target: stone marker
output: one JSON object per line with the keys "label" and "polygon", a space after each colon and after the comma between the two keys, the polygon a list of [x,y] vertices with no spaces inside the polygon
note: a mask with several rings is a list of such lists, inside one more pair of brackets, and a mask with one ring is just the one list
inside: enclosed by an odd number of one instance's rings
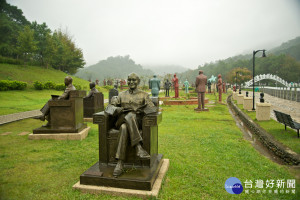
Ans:
{"label": "stone marker", "polygon": [[8,135],[12,133],[13,132],[6,132],[4,133],[0,134],[2,135]]}
{"label": "stone marker", "polygon": [[237,97],[237,104],[243,104],[244,98],[243,94],[238,94]]}
{"label": "stone marker", "polygon": [[265,121],[270,120],[270,112],[271,104],[269,103],[265,103],[264,98],[263,99],[264,95],[263,93],[260,93],[260,100],[259,104],[257,101],[256,106],[256,119],[259,121]]}
{"label": "stone marker", "polygon": [[233,92],[233,100],[237,100],[237,98],[238,92]]}

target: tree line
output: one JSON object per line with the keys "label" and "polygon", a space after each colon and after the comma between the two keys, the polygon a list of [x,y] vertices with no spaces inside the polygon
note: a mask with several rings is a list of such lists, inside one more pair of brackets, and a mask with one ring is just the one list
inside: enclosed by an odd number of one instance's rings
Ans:
{"label": "tree line", "polygon": [[48,68],[49,67],[63,71],[70,74],[76,73],[77,69],[81,68],[85,65],[82,50],[78,48],[70,35],[67,31],[63,31],[59,29],[53,31],[48,27],[46,23],[39,24],[35,21],[30,23],[23,14],[22,10],[7,3],[6,0],[0,0],[0,54],[2,62],[9,60],[13,63],[20,63],[19,60],[22,63],[36,65]]}

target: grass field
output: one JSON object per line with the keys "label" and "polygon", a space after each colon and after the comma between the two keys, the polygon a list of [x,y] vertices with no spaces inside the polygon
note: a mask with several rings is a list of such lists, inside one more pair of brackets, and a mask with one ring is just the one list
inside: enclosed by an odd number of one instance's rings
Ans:
{"label": "grass field", "polygon": [[[278,165],[263,156],[252,147],[251,143],[243,138],[243,134],[236,125],[226,105],[212,104],[209,112],[197,113],[193,111],[194,106],[163,106],[163,119],[159,127],[159,152],[166,158],[170,159],[170,168],[165,178],[158,199],[297,199],[300,195],[298,178],[296,184],[296,194],[282,194],[279,189],[277,194],[269,193],[269,188],[265,194],[261,188],[261,193],[257,193],[258,188],[255,188],[255,181],[280,180],[296,179],[297,171],[291,170],[286,166]],[[72,186],[78,181],[81,174],[98,160],[98,142],[97,127],[91,123],[87,124],[92,127],[87,138],[82,141],[54,141],[50,140],[34,141],[28,140],[27,136],[19,136],[18,133],[25,131],[31,131],[42,124],[39,120],[28,119],[0,126],[0,134],[9,131],[14,132],[9,135],[0,135],[0,199],[137,199],[135,198],[123,198],[104,195],[83,194],[77,191],[72,190]],[[243,193],[238,195],[228,194],[224,188],[225,181],[231,177],[238,177],[245,187],[244,182],[251,180],[254,188],[248,190],[250,194]]]}
{"label": "grass field", "polygon": [[286,131],[285,130],[284,125],[279,123],[271,118],[269,121],[257,121],[256,118],[256,112],[250,112],[246,110],[244,110],[242,105],[238,105],[239,108],[245,113],[255,122],[258,124],[269,133],[277,140],[291,149],[297,153],[300,154],[300,141],[298,137],[297,139],[297,132],[292,129],[288,127]]}
{"label": "grass field", "polygon": [[[1,91],[0,94],[0,115],[4,115],[21,112],[39,109],[41,109],[46,102],[50,99],[52,94],[58,95],[62,95],[63,91],[49,90],[41,90],[27,89],[23,91],[16,91],[18,90],[10,91]],[[108,94],[107,90],[103,90],[104,98],[108,100]]]}

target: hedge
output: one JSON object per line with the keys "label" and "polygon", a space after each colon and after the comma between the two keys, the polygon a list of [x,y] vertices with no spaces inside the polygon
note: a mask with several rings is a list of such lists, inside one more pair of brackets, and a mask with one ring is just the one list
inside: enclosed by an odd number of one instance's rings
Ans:
{"label": "hedge", "polygon": [[0,91],[16,90],[23,90],[27,87],[27,83],[26,82],[18,81],[2,80],[0,80]]}

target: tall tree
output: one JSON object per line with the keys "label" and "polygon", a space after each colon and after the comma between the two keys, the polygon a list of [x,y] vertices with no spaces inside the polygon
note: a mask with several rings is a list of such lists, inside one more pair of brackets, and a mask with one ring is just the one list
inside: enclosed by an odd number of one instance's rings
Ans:
{"label": "tall tree", "polygon": [[32,58],[35,53],[37,49],[37,43],[34,39],[34,31],[30,29],[30,28],[28,25],[24,27],[24,30],[19,32],[19,35],[17,41],[18,41],[17,46],[18,54],[23,58],[27,61]]}

